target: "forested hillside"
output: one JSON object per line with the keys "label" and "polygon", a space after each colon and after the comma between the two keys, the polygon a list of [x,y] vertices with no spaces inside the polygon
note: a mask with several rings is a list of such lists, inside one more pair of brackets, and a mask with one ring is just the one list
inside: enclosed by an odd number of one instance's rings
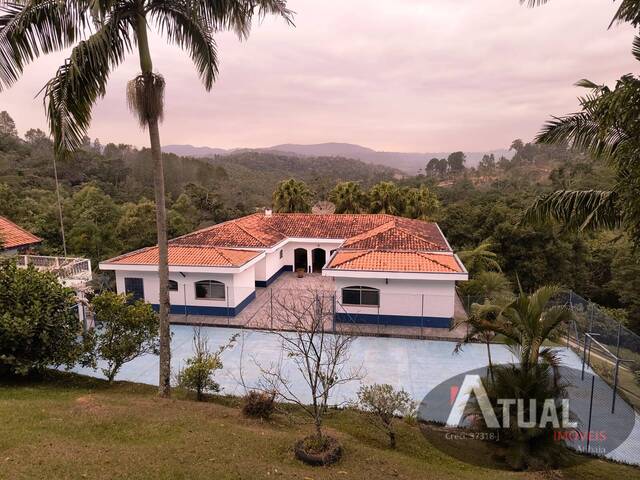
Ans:
{"label": "forested hillside", "polygon": [[[308,211],[319,199],[335,202],[337,212],[379,212],[437,221],[456,251],[473,249],[487,242],[512,289],[519,283],[525,291],[550,283],[560,284],[611,309],[611,313],[637,327],[640,316],[640,264],[626,235],[619,231],[579,233],[551,224],[528,226],[521,224],[522,214],[538,195],[561,188],[584,189],[610,189],[615,178],[607,166],[561,147],[530,144],[516,140],[512,147],[516,154],[510,159],[485,155],[478,167],[468,168],[462,151],[426,162],[421,174],[405,178],[392,169],[336,157],[301,158],[274,153],[245,151],[209,159],[195,159],[166,154],[167,200],[170,238],[200,227],[244,215],[270,205],[281,211]],[[82,151],[57,163],[63,216],[69,254],[86,256],[96,262],[110,256],[156,243],[150,152],[112,143],[103,146],[88,139]],[[42,253],[62,253],[62,244],[56,198],[51,142],[43,132],[31,129],[20,139],[9,116],[0,114],[0,212],[45,239]]]}

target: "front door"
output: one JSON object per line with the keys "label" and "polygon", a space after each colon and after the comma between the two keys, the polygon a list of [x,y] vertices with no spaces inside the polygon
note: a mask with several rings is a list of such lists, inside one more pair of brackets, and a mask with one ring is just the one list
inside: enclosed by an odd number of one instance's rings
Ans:
{"label": "front door", "polygon": [[144,300],[144,284],[142,278],[124,278],[125,288],[125,293],[131,295],[131,301]]}
{"label": "front door", "polygon": [[317,248],[312,251],[312,262],[313,272],[317,273],[321,273],[322,269],[326,262],[326,254],[325,249]]}
{"label": "front door", "polygon": [[306,272],[308,267],[307,250],[303,248],[298,248],[294,250],[294,270],[302,269]]}

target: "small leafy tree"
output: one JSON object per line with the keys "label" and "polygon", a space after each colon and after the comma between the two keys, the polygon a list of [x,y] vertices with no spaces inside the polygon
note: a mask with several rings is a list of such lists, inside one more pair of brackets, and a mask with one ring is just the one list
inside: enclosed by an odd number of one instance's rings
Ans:
{"label": "small leafy tree", "polygon": [[358,392],[358,407],[367,413],[372,424],[383,431],[388,436],[391,449],[396,447],[396,434],[394,423],[397,417],[402,417],[410,415],[415,411],[416,407],[409,394],[404,390],[395,390],[390,384],[375,384],[371,385],[365,385],[360,388]]}
{"label": "small leafy tree", "polygon": [[52,274],[38,271],[33,268],[18,268],[14,262],[0,261],[0,373],[4,371],[11,374],[25,375],[34,370],[64,365],[70,367],[79,361],[84,350],[81,325],[74,311],[76,302],[73,290],[63,287]]}
{"label": "small leafy tree", "polygon": [[94,330],[95,341],[95,355],[106,361],[107,366],[101,370],[111,383],[123,365],[142,355],[149,353],[158,354],[159,342],[159,323],[158,316],[150,305],[140,300],[132,303],[127,295],[106,291],[93,298],[92,307],[100,326]]}
{"label": "small leafy tree", "polygon": [[194,330],[193,344],[194,350],[194,356],[187,359],[183,368],[181,368],[176,376],[177,384],[182,388],[196,391],[196,400],[203,401],[205,392],[220,392],[220,386],[214,379],[215,372],[223,368],[223,364],[221,360],[221,356],[224,351],[233,347],[238,335],[233,335],[227,344],[223,345],[215,352],[211,352],[208,342],[208,338],[202,335],[200,327]]}

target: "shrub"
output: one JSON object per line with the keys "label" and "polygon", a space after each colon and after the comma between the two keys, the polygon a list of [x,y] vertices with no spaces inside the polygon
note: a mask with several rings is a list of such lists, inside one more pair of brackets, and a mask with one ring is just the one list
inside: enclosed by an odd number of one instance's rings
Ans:
{"label": "shrub", "polygon": [[214,379],[215,372],[223,368],[221,357],[222,353],[227,349],[232,347],[235,342],[237,335],[232,336],[228,343],[222,346],[215,352],[211,352],[208,344],[208,340],[206,336],[201,336],[201,328],[195,328],[193,342],[194,350],[194,356],[186,360],[184,367],[179,370],[176,376],[177,383],[179,387],[196,392],[196,400],[203,401],[205,392],[212,392],[216,393],[220,391],[220,386]]}
{"label": "shrub", "polygon": [[264,420],[268,420],[274,412],[275,408],[275,392],[269,392],[251,391],[243,398],[243,404],[242,411],[245,416],[255,418],[259,418]]}
{"label": "shrub", "polygon": [[70,368],[80,360],[85,348],[80,323],[74,311],[76,302],[73,290],[63,287],[52,274],[37,271],[33,268],[19,268],[12,262],[0,262],[0,369],[12,374],[27,375],[30,371],[64,365]]}
{"label": "shrub", "polygon": [[159,341],[159,323],[157,315],[151,306],[139,300],[131,304],[129,296],[110,292],[104,292],[92,299],[92,306],[97,320],[101,325],[94,330],[95,344],[95,355],[106,361],[107,366],[101,370],[111,383],[124,364],[144,354],[150,353],[157,354]]}
{"label": "shrub", "polygon": [[358,406],[367,413],[372,424],[385,432],[389,439],[390,447],[395,449],[396,445],[396,434],[394,426],[394,420],[398,417],[411,416],[415,409],[415,404],[411,399],[410,395],[404,390],[397,391],[391,385],[385,384],[375,384],[368,386],[362,386],[358,392]]}

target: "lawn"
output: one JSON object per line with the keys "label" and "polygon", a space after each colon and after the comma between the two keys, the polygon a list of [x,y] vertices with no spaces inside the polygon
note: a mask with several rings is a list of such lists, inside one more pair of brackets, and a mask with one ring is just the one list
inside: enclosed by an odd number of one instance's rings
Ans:
{"label": "lawn", "polygon": [[415,426],[401,423],[397,451],[388,449],[381,434],[366,423],[359,413],[352,411],[332,411],[327,422],[328,428],[345,446],[343,461],[328,469],[307,467],[294,459],[291,447],[295,440],[309,433],[312,428],[293,410],[267,423],[243,418],[235,399],[220,398],[200,404],[177,394],[170,400],[158,399],[152,387],[124,382],[110,386],[103,381],[69,374],[54,374],[43,380],[27,380],[0,384],[0,479],[7,479],[256,479],[391,479],[516,478],[537,479],[562,478],[573,479],[640,478],[640,470],[599,460],[592,460],[569,469],[550,473],[518,473],[484,469],[460,462],[431,447]]}

